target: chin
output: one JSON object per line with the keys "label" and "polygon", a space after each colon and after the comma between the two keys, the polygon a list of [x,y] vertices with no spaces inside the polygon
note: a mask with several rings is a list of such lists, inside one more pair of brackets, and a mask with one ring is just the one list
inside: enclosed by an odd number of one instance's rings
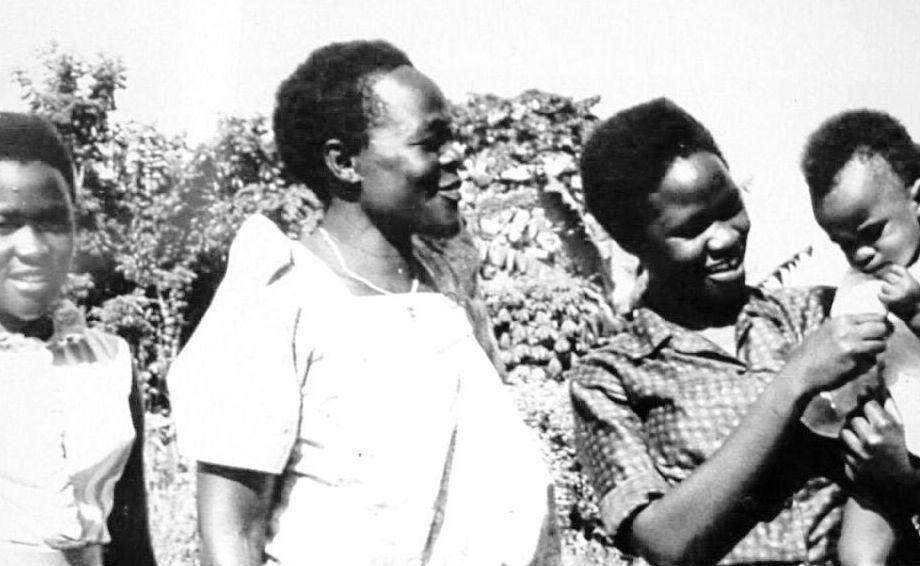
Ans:
{"label": "chin", "polygon": [[708,301],[715,307],[723,307],[728,308],[736,306],[746,298],[747,294],[747,288],[744,278],[740,278],[730,285],[714,285],[710,284],[705,287],[704,291]]}
{"label": "chin", "polygon": [[462,225],[458,217],[448,222],[434,223],[421,227],[418,231],[419,234],[438,238],[448,238],[456,235],[460,232]]}

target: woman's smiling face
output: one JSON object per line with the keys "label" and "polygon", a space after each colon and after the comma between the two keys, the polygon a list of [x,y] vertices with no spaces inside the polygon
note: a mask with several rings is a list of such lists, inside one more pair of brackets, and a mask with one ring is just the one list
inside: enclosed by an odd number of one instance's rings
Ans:
{"label": "woman's smiling face", "polygon": [[685,157],[678,158],[671,164],[657,190],[649,196],[651,220],[644,229],[638,253],[649,273],[650,281],[662,288],[673,290],[681,296],[690,298],[702,305],[733,305],[745,295],[744,255],[750,224],[740,193],[721,158],[709,152],[698,152]]}
{"label": "woman's smiling face", "polygon": [[57,170],[41,162],[35,161],[25,163],[12,160],[0,160],[0,325],[10,330],[15,330],[41,317],[57,297],[66,279],[74,251],[74,213],[66,182]]}
{"label": "woman's smiling face", "polygon": [[362,179],[361,204],[366,213],[390,230],[426,233],[436,235],[450,235],[459,230],[460,220],[458,208],[460,179],[457,173],[460,156],[450,147],[453,137],[449,107],[440,90],[428,77],[411,67],[402,66],[377,79],[371,88],[377,110],[368,129],[368,145],[357,156],[356,168]]}

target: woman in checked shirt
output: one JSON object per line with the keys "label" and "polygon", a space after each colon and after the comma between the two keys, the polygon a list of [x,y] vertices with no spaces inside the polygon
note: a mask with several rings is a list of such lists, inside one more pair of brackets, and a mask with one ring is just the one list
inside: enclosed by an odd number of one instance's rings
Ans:
{"label": "woman in checked shirt", "polygon": [[655,564],[833,564],[842,495],[831,479],[843,477],[839,445],[808,434],[798,420],[811,397],[870,370],[889,330],[880,315],[858,315],[826,319],[830,296],[826,289],[788,290],[770,294],[746,286],[743,260],[750,223],[741,196],[709,131],[670,100],[657,99],[621,112],[597,127],[581,158],[587,207],[621,246],[638,256],[648,272],[648,286],[639,306],[630,314],[627,329],[570,371],[578,448],[599,495],[602,518],[621,549]]}

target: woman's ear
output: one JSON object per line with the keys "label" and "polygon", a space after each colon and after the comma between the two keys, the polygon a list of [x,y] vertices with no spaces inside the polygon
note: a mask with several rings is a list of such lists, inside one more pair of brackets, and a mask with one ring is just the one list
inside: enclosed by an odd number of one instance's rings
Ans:
{"label": "woman's ear", "polygon": [[355,155],[348,150],[343,142],[337,139],[328,139],[324,145],[323,154],[326,167],[334,178],[347,185],[353,185],[360,182],[361,178],[355,167]]}

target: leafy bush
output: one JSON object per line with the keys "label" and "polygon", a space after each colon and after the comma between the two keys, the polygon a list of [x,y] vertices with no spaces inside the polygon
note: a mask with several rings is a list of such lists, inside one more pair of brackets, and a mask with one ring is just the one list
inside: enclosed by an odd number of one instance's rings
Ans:
{"label": "leafy bush", "polygon": [[[33,111],[50,117],[72,147],[81,186],[78,195],[78,266],[67,292],[85,308],[91,321],[129,340],[144,384],[147,409],[168,415],[169,403],[165,377],[168,366],[205,310],[223,274],[231,239],[246,216],[258,212],[271,218],[292,238],[312,229],[321,216],[320,202],[308,188],[285,180],[265,117],[225,117],[212,141],[191,148],[184,138],[167,136],[148,125],[110,122],[118,93],[127,83],[122,62],[102,56],[88,63],[52,47],[39,55],[44,75],[38,80],[21,71],[13,75]],[[604,536],[573,451],[567,389],[561,374],[605,334],[618,329],[606,301],[610,287],[596,225],[585,213],[576,165],[584,138],[597,119],[589,111],[598,99],[576,102],[568,98],[530,90],[517,97],[474,96],[454,108],[458,134],[457,149],[466,157],[462,209],[479,253],[482,290],[510,387],[527,421],[540,434],[558,486],[558,507],[570,554],[603,555]],[[162,466],[183,466],[174,451],[168,424],[154,436],[153,487],[162,498],[157,505],[188,510],[186,501],[192,487],[188,470],[174,469],[164,478]],[[176,560],[194,559],[194,548],[185,548]],[[163,535],[190,540],[184,529],[181,534]]]}
{"label": "leafy bush", "polygon": [[76,278],[71,292],[89,312],[89,318],[129,339],[146,386],[146,406],[154,411],[169,409],[164,373],[206,307],[222,275],[230,240],[244,218],[257,211],[267,215],[293,236],[319,216],[320,203],[309,189],[283,181],[264,118],[225,118],[213,142],[192,150],[183,138],[166,136],[152,127],[134,123],[112,124],[109,119],[118,91],[126,85],[124,66],[117,60],[101,57],[95,62],[82,61],[53,47],[38,55],[45,75],[38,83],[22,70],[14,75],[33,111],[50,118],[72,148],[80,184],[77,201],[79,241]]}

